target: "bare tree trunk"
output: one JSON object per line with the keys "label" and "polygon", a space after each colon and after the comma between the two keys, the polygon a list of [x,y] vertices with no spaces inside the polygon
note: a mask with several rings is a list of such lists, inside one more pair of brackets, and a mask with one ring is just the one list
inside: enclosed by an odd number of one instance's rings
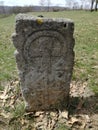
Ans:
{"label": "bare tree trunk", "polygon": [[47,0],[48,11],[49,13],[50,9],[51,1],[49,0]]}
{"label": "bare tree trunk", "polygon": [[91,13],[93,11],[93,7],[95,0],[92,0],[91,3]]}
{"label": "bare tree trunk", "polygon": [[41,7],[41,11],[44,11],[45,0],[39,0],[39,3]]}
{"label": "bare tree trunk", "polygon": [[97,11],[98,0],[96,0],[95,7],[95,11]]}
{"label": "bare tree trunk", "polygon": [[[97,10],[98,0],[92,0],[91,3],[91,11],[95,10],[96,12]],[[93,10],[94,3],[95,1],[95,8]]]}

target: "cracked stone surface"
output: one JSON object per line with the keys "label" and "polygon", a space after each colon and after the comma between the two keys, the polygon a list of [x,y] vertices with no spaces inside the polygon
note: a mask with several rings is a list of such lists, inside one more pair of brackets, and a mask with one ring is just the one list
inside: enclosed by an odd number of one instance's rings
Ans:
{"label": "cracked stone surface", "polygon": [[15,32],[12,37],[14,46],[15,46],[16,50],[15,55],[21,83],[21,88],[22,92],[25,102],[27,111],[46,110],[64,107],[68,103],[68,99],[70,88],[70,84],[74,62],[74,51],[73,53],[74,41],[73,35],[74,27],[74,22],[68,19],[54,19],[42,18],[34,17],[26,15],[19,14],[16,18],[16,23]]}

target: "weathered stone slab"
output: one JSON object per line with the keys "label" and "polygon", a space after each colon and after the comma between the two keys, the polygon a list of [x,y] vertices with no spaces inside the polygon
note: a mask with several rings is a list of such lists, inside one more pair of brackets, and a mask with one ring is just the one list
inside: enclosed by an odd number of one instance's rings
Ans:
{"label": "weathered stone slab", "polygon": [[74,51],[73,53],[74,41],[73,34],[74,28],[74,24],[71,20],[65,19],[55,19],[41,18],[24,15],[21,14],[16,17],[16,31],[13,35],[12,37],[14,45],[15,46],[17,50],[15,53],[17,65],[21,82],[21,88],[24,99],[26,103],[26,111],[43,110],[52,109],[54,108],[63,107],[67,102],[70,89],[70,83],[74,61]]}

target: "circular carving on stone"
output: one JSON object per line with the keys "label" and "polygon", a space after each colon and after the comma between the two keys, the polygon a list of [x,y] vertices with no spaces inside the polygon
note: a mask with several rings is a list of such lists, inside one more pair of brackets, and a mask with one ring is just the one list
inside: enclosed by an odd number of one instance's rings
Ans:
{"label": "circular carving on stone", "polygon": [[65,39],[59,32],[50,30],[51,31],[47,30],[43,30],[35,32],[29,37],[28,37],[27,41],[25,43],[24,47],[24,51],[23,53],[25,58],[27,62],[33,66],[35,68],[42,70],[46,68],[50,70],[49,68],[50,68],[65,55],[66,51],[65,46]]}

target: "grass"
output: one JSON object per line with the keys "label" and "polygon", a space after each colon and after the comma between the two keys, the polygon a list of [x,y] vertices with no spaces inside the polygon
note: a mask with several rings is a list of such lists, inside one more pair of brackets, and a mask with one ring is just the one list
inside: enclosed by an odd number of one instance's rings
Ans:
{"label": "grass", "polygon": [[25,106],[23,102],[19,103],[21,104],[17,104],[15,109],[13,113],[13,116],[17,118],[23,116],[25,112]]}
{"label": "grass", "polygon": [[67,126],[61,124],[57,126],[59,127],[56,128],[56,130],[70,130],[72,129],[67,127]]}
{"label": "grass", "polygon": [[[92,12],[92,13],[88,11],[66,11],[62,12],[34,12],[29,14],[33,15],[37,15],[41,14],[45,16],[43,17],[52,17],[59,18],[57,17],[64,18],[68,18],[72,19],[75,23],[75,30],[74,35],[76,44],[75,45],[74,52],[75,50],[75,64],[73,74],[73,80],[77,80],[86,81],[88,82],[89,87],[93,89],[95,93],[98,93],[98,50],[98,12]],[[5,82],[12,80],[13,80],[18,77],[17,72],[16,65],[14,55],[14,51],[15,49],[13,45],[11,40],[11,36],[14,31],[15,21],[15,15],[13,15],[6,17],[1,17],[0,15],[0,83],[1,87],[0,87],[2,90],[2,83]]]}
{"label": "grass", "polygon": [[0,81],[8,81],[14,78],[17,73],[16,70],[15,59],[13,54],[15,49],[14,49],[11,39],[11,35],[14,31],[14,16],[10,16],[8,17],[0,18]]}

